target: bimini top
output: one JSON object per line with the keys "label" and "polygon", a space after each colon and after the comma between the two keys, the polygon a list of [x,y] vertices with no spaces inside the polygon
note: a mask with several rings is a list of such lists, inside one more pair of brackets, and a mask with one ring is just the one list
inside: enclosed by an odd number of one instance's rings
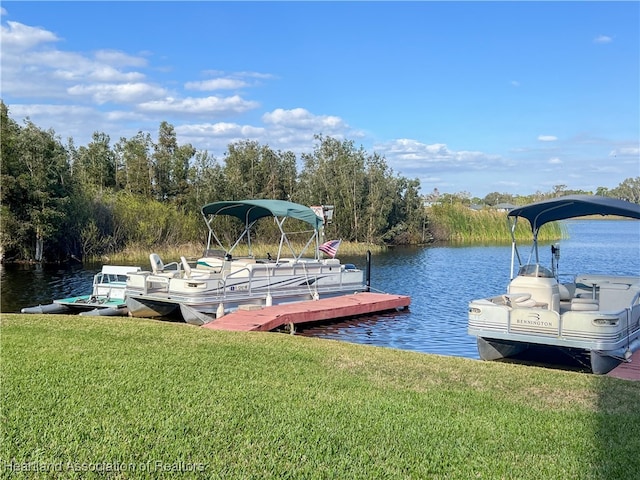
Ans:
{"label": "bimini top", "polygon": [[640,205],[618,199],[600,196],[586,195],[571,195],[538,202],[512,209],[508,214],[509,217],[524,217],[529,221],[533,232],[537,232],[543,224],[554,221],[590,215],[615,215],[624,217],[640,219]]}
{"label": "bimini top", "polygon": [[252,200],[226,201],[210,203],[202,207],[202,211],[203,215],[228,215],[236,217],[242,221],[247,225],[258,219],[265,217],[289,217],[301,220],[313,226],[315,230],[319,230],[322,226],[323,220],[309,207],[288,201],[265,199],[256,199]]}

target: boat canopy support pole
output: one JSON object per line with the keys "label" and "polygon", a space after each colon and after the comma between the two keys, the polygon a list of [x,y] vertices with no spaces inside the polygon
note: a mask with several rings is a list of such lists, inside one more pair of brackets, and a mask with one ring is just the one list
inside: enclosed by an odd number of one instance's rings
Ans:
{"label": "boat canopy support pole", "polygon": [[520,257],[517,247],[515,235],[516,226],[517,226],[518,217],[513,218],[513,223],[508,217],[507,222],[509,223],[512,240],[511,259],[511,267],[510,278],[512,281],[514,277],[515,263],[516,257],[520,266],[522,264]]}
{"label": "boat canopy support pole", "polygon": [[[302,256],[311,243],[315,241],[317,248],[318,244],[318,230],[313,230],[311,237],[307,241],[305,245],[301,250],[299,254],[296,254],[295,250],[291,244],[283,226],[285,221],[287,217],[279,218],[274,216],[275,221],[280,231],[281,235],[278,252],[277,259],[281,257],[283,247],[285,242],[290,251],[292,255],[296,260],[300,260]],[[315,256],[316,260],[319,258],[316,247],[316,250]],[[297,233],[308,233],[311,231],[307,230],[302,232],[294,232]]]}
{"label": "boat canopy support pole", "polygon": [[241,241],[246,235],[247,237],[248,251],[248,255],[251,256],[252,254],[251,244],[250,239],[250,231],[253,226],[256,222],[257,221],[254,221],[248,224],[247,224],[243,232],[237,239],[233,245],[231,247],[227,253],[231,253]]}

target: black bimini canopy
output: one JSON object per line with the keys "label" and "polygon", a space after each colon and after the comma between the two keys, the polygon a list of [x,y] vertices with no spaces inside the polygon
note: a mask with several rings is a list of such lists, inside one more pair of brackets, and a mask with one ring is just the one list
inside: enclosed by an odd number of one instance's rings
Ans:
{"label": "black bimini canopy", "polygon": [[202,211],[203,215],[228,215],[236,217],[242,221],[247,225],[263,217],[289,217],[301,220],[313,226],[314,230],[318,230],[322,227],[323,220],[309,207],[288,201],[264,199],[257,199],[253,200],[229,201],[216,202],[208,204],[202,207]]}
{"label": "black bimini canopy", "polygon": [[508,214],[509,217],[523,217],[529,221],[533,232],[537,232],[541,226],[548,222],[590,215],[613,215],[631,218],[640,219],[640,205],[618,199],[600,196],[586,195],[571,195],[538,202],[512,209]]}

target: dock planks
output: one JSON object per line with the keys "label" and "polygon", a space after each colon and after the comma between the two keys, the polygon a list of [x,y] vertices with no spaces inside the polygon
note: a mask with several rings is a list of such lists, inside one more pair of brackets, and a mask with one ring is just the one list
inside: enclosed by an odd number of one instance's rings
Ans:
{"label": "dock planks", "polygon": [[622,363],[606,375],[621,379],[640,381],[640,351],[636,351],[631,358],[631,362],[627,363]]}
{"label": "dock planks", "polygon": [[334,320],[341,318],[371,314],[384,311],[407,308],[410,304],[410,296],[397,295],[382,293],[363,292],[359,293],[323,299],[264,307],[258,310],[238,310],[204,325],[203,328],[239,331],[270,331],[285,325]]}

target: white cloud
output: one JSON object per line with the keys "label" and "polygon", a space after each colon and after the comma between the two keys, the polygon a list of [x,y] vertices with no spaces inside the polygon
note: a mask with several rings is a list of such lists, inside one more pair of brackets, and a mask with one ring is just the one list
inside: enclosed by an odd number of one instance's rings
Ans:
{"label": "white cloud", "polygon": [[594,38],[593,43],[600,44],[605,44],[610,43],[614,40],[612,38],[606,35],[598,35],[598,36]]}
{"label": "white cloud", "polygon": [[79,96],[88,96],[95,102],[100,105],[104,104],[108,102],[129,104],[166,95],[166,90],[162,88],[153,86],[145,83],[127,83],[123,84],[102,84],[78,85],[71,87],[67,90],[70,95]]}
{"label": "white cloud", "polygon": [[517,87],[521,86],[520,85],[520,82],[515,80],[513,80],[510,82],[512,86]]}
{"label": "white cloud", "polygon": [[247,86],[246,82],[240,79],[224,78],[218,78],[201,81],[187,82],[185,85],[185,89],[190,90],[206,91],[238,89]]}
{"label": "white cloud", "polygon": [[447,145],[442,143],[426,144],[410,139],[398,139],[391,142],[374,145],[375,151],[382,154],[394,164],[396,168],[402,171],[409,169],[423,170],[427,169],[439,171],[450,171],[457,170],[461,167],[470,168],[478,170],[490,168],[492,164],[505,162],[500,156],[487,154],[476,151],[456,151],[449,149]]}
{"label": "white cloud", "polygon": [[125,67],[146,67],[148,63],[147,59],[140,56],[133,56],[117,50],[110,50],[106,49],[96,51],[94,55],[96,61],[100,63],[105,63],[112,66]]}
{"label": "white cloud", "polygon": [[176,128],[176,132],[182,135],[191,137],[195,136],[204,137],[210,136],[228,138],[249,138],[262,137],[265,133],[265,129],[260,127],[255,127],[247,125],[243,126],[235,123],[221,122],[213,124],[195,124],[183,125]]}
{"label": "white cloud", "polygon": [[551,135],[539,135],[538,138],[539,141],[546,142],[552,142],[557,140],[559,139],[555,136]]}
{"label": "white cloud", "polygon": [[[81,53],[64,51],[53,48],[50,44],[58,41],[58,37],[51,32],[40,28],[26,26],[16,22],[7,22],[7,26],[2,25],[2,91],[6,96],[29,97],[27,96],[61,100],[67,98],[69,94],[85,96],[100,104],[110,101],[129,101],[133,99],[147,99],[155,97],[140,97],[140,91],[144,89],[148,91],[157,88],[152,86],[140,87],[145,76],[142,72],[124,71],[122,67],[144,67],[148,63],[145,58],[114,50],[98,50],[93,56]],[[156,96],[167,94],[162,90],[155,93]],[[104,85],[113,82],[125,85]]]}
{"label": "white cloud", "polygon": [[625,156],[640,157],[640,147],[624,147],[613,150],[609,153],[609,157]]}
{"label": "white cloud", "polygon": [[17,52],[26,51],[40,44],[45,44],[58,41],[60,39],[54,34],[44,29],[36,27],[31,27],[18,22],[8,21],[6,28],[4,25],[0,26],[0,40],[3,50],[3,55],[7,52]]}
{"label": "white cloud", "polygon": [[561,164],[563,163],[561,159],[557,157],[553,157],[548,160],[548,163],[554,165]]}
{"label": "white cloud", "polygon": [[265,114],[261,117],[265,124],[283,128],[304,129],[313,130],[317,133],[330,134],[330,132],[344,131],[348,126],[340,117],[324,115],[315,115],[303,108],[285,109],[279,108]]}
{"label": "white cloud", "polygon": [[144,79],[144,75],[138,72],[122,72],[108,65],[99,65],[95,64],[87,67],[84,71],[78,68],[74,69],[59,69],[52,72],[52,76],[58,79],[68,82],[81,82],[85,81],[98,82],[138,82]]}
{"label": "white cloud", "polygon": [[161,100],[155,100],[139,104],[138,108],[143,111],[158,113],[198,114],[217,115],[239,114],[256,108],[259,106],[258,102],[248,101],[237,95],[227,97],[210,96],[202,98],[191,97],[179,99],[180,98],[167,97]]}
{"label": "white cloud", "polygon": [[215,157],[222,157],[228,149],[229,144],[244,140],[251,140],[256,141],[262,144],[268,144],[273,148],[283,148],[267,140],[271,138],[270,134],[265,128],[226,122],[217,122],[219,123],[185,124],[175,127],[176,133],[181,143],[190,143],[200,150],[206,150]]}
{"label": "white cloud", "polygon": [[75,105],[27,104],[12,104],[8,106],[10,117],[20,123],[27,117],[40,128],[54,130],[64,143],[69,137],[73,138],[76,146],[83,145],[89,142],[94,131],[100,131],[117,138],[135,134],[136,130],[127,131],[122,124],[123,119],[132,120],[131,113],[127,119],[124,114],[116,118],[111,111],[107,116],[102,112],[91,107]]}

